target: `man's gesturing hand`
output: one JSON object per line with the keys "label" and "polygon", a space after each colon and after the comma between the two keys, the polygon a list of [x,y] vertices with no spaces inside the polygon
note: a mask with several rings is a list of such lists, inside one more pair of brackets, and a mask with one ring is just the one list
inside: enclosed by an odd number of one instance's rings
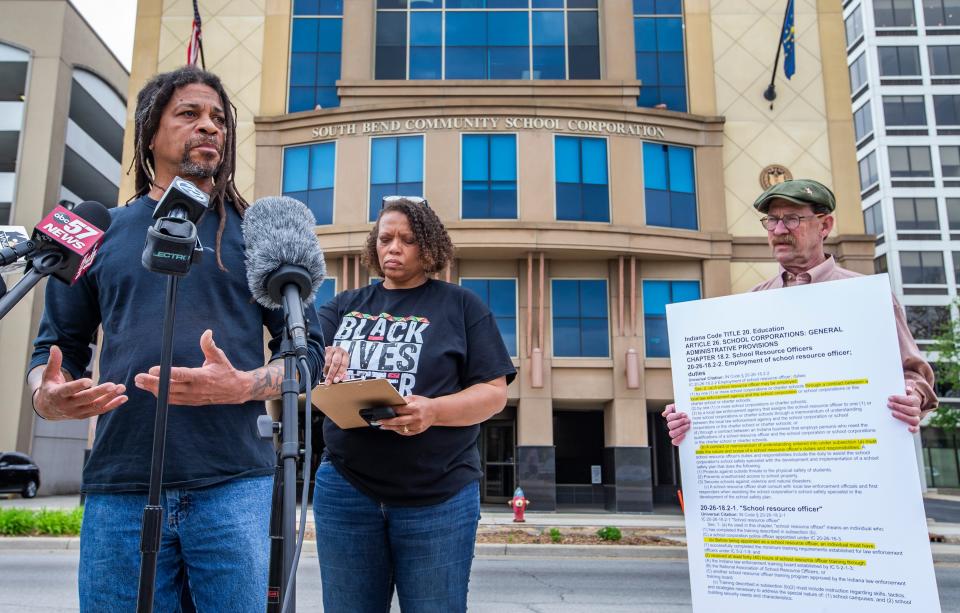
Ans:
{"label": "man's gesturing hand", "polygon": [[[200,368],[171,367],[171,379],[169,391],[169,402],[176,405],[189,406],[200,406],[216,404],[239,404],[249,399],[252,378],[248,373],[235,369],[223,351],[215,345],[212,331],[208,329],[200,337],[200,346],[206,359]],[[136,374],[135,381],[136,386],[158,396],[160,367],[152,366],[147,373]]]}
{"label": "man's gesturing hand", "polygon": [[34,397],[34,406],[38,414],[50,420],[81,419],[105,413],[118,407],[129,399],[124,394],[125,386],[121,384],[105,383],[95,386],[90,378],[68,381],[61,370],[62,362],[62,351],[56,346],[51,346],[48,361],[43,371],[40,386],[36,389]]}

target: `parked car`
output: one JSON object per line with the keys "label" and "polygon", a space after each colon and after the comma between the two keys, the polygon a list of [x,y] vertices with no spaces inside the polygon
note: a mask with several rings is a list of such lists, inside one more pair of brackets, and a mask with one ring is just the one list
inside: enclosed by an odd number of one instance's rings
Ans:
{"label": "parked car", "polygon": [[28,455],[17,452],[0,452],[0,492],[19,492],[25,498],[35,498],[40,485],[40,473],[39,468]]}

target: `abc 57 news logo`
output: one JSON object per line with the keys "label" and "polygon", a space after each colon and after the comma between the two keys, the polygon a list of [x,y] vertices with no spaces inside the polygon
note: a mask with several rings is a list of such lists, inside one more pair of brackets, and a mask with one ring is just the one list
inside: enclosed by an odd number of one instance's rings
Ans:
{"label": "abc 57 news logo", "polygon": [[55,211],[52,216],[52,221],[45,226],[43,230],[61,242],[79,251],[85,250],[87,245],[87,238],[95,241],[103,234],[101,230],[89,224],[79,217],[70,215],[63,211]]}

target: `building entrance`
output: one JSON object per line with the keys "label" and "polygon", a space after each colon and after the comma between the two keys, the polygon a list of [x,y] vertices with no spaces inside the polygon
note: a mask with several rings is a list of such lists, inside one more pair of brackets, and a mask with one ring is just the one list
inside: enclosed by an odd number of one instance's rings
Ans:
{"label": "building entrance", "polygon": [[678,448],[672,444],[665,421],[659,412],[653,412],[647,411],[647,423],[652,456],[653,494],[653,504],[663,504],[668,503],[679,504],[677,492],[682,487]]}
{"label": "building entrance", "polygon": [[481,424],[479,443],[482,468],[484,475],[481,482],[481,501],[487,503],[502,503],[512,499],[515,487],[515,450],[516,446],[515,435],[515,422],[511,420],[491,420]]}

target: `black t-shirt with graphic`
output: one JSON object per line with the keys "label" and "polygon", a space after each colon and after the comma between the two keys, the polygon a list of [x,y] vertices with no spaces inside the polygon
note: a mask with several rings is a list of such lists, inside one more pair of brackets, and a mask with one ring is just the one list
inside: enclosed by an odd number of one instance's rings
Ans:
{"label": "black t-shirt with graphic", "polygon": [[[403,396],[416,395],[432,398],[453,394],[476,384],[506,376],[509,384],[517,374],[490,310],[474,293],[455,285],[431,279],[417,288],[389,290],[379,283],[341,293],[318,310],[325,337],[351,354],[347,378],[387,378]],[[450,497],[467,484],[482,477],[477,441],[480,426],[458,427],[434,426],[415,436],[403,436],[371,427],[343,430],[327,418],[324,422],[325,454],[353,485],[379,502],[412,506],[436,504]]]}

